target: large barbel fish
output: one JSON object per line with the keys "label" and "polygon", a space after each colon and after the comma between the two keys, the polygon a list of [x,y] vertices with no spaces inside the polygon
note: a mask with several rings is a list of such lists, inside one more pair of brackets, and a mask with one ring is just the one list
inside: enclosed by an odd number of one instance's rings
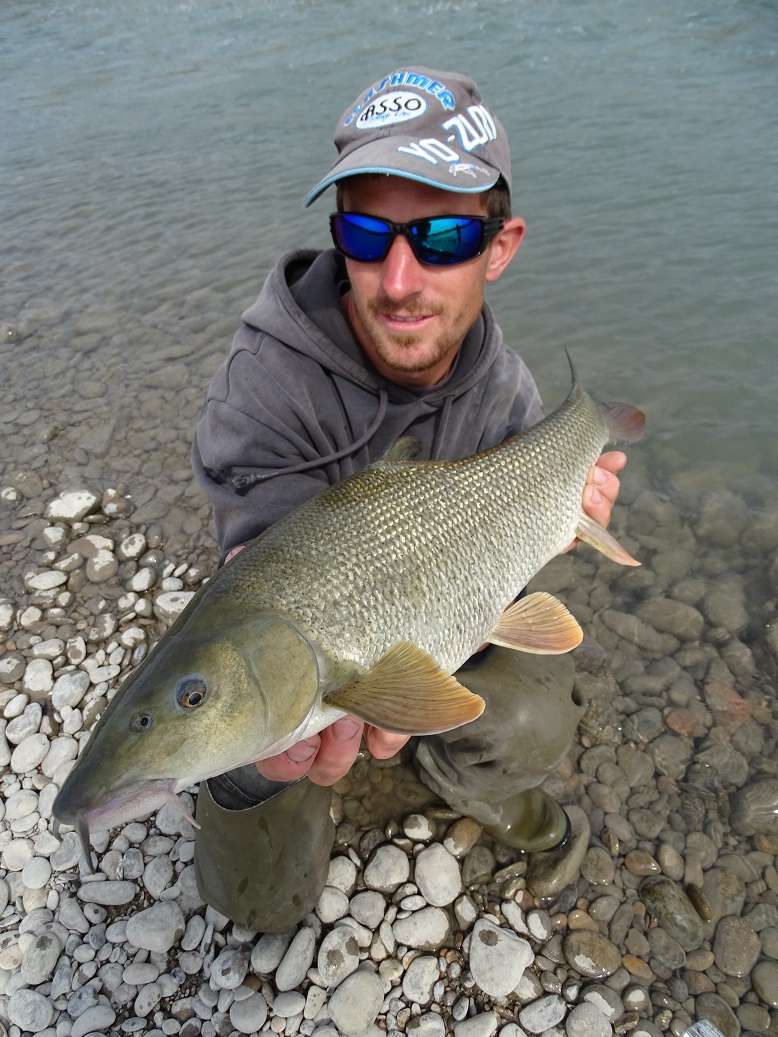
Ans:
{"label": "large barbel fish", "polygon": [[411,441],[401,440],[385,459],[312,498],[264,532],[205,584],[108,706],[53,804],[57,820],[77,826],[84,838],[90,827],[108,828],[151,811],[195,782],[278,753],[350,712],[386,730],[424,735],[463,725],[480,715],[484,702],[451,676],[485,641],[525,651],[556,653],[572,650],[583,637],[577,622],[559,601],[542,592],[513,601],[530,579],[577,536],[619,563],[638,565],[607,532],[580,511],[586,475],[608,441],[640,439],[644,415],[628,405],[596,403],[572,378],[573,386],[563,405],[533,428],[481,453],[454,461],[413,461]]}

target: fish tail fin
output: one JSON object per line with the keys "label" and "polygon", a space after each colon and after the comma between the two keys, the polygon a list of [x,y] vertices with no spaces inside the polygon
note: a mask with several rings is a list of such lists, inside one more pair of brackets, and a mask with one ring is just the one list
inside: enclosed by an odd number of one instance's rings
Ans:
{"label": "fish tail fin", "polygon": [[608,429],[609,441],[637,442],[643,438],[645,427],[645,414],[637,408],[631,405],[623,403],[605,403],[598,401],[598,406]]}

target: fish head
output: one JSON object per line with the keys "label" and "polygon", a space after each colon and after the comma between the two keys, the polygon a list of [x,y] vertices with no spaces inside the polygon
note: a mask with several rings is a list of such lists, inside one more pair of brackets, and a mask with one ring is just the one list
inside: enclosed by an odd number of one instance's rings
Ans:
{"label": "fish head", "polygon": [[94,728],[86,746],[55,800],[53,813],[66,824],[88,823],[89,827],[108,828],[153,811],[178,792],[199,781],[272,754],[273,748],[304,723],[318,701],[319,679],[317,656],[310,642],[291,621],[268,613],[250,620],[218,625],[196,622],[171,631],[121,687]]}

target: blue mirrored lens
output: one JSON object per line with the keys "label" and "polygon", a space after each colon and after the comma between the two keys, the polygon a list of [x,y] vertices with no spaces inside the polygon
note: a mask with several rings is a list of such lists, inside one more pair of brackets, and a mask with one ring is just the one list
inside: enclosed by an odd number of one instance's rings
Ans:
{"label": "blue mirrored lens", "polygon": [[415,251],[421,261],[433,265],[443,265],[460,262],[473,258],[480,251],[483,229],[480,221],[470,218],[440,217],[418,222],[411,230]]}
{"label": "blue mirrored lens", "polygon": [[384,221],[366,216],[354,214],[341,214],[332,222],[337,247],[350,257],[365,262],[381,261],[386,255],[394,234]]}

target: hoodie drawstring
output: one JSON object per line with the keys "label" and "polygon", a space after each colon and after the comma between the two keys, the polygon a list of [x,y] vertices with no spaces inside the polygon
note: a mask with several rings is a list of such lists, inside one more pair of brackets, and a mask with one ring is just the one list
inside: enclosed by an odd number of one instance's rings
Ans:
{"label": "hoodie drawstring", "polygon": [[371,440],[384,420],[388,405],[388,393],[382,388],[379,392],[379,402],[376,416],[370,426],[358,439],[348,446],[331,454],[294,465],[281,467],[277,469],[260,473],[248,473],[234,477],[230,480],[238,493],[242,495],[254,486],[278,475],[295,474],[324,466],[353,454]]}
{"label": "hoodie drawstring", "polygon": [[445,399],[442,410],[439,414],[438,418],[430,456],[432,460],[437,460],[444,443],[453,403],[453,398],[448,395]]}

